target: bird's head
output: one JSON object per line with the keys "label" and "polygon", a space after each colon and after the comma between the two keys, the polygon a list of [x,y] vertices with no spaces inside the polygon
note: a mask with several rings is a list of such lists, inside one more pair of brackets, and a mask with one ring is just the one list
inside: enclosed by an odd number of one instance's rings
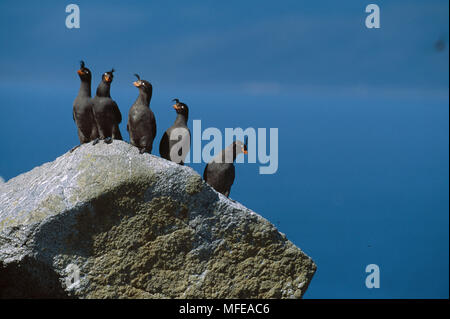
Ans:
{"label": "bird's head", "polygon": [[133,85],[141,90],[143,90],[149,93],[153,92],[152,91],[152,87],[151,83],[145,80],[142,80],[138,74],[135,74],[138,80],[133,82]]}
{"label": "bird's head", "polygon": [[89,80],[91,80],[92,75],[89,69],[85,67],[85,63],[84,61],[80,61],[80,68],[77,72],[79,76],[82,81]]}
{"label": "bird's head", "polygon": [[234,147],[236,154],[241,154],[239,153],[248,154],[248,137],[245,138],[245,143],[241,142],[243,141],[236,140],[234,143]]}
{"label": "bird's head", "polygon": [[188,106],[184,103],[179,101],[179,99],[174,98],[176,99],[171,100],[175,102],[175,103],[173,106],[177,114],[181,114],[185,116],[187,120],[188,117],[189,111],[189,110]]}
{"label": "bird's head", "polygon": [[112,68],[111,71],[105,72],[102,76],[102,80],[107,83],[111,83],[113,79],[114,75],[113,76],[113,72],[115,72],[114,68]]}

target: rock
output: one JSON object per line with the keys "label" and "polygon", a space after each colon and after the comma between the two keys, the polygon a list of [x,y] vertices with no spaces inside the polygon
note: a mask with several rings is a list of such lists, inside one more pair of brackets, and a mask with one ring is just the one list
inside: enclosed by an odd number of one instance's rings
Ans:
{"label": "rock", "polygon": [[208,186],[194,170],[148,154],[140,155],[137,148],[121,141],[115,141],[111,144],[84,145],[73,151],[0,185],[0,297],[51,298],[302,298],[316,269],[315,263],[265,219],[242,205],[221,195]]}

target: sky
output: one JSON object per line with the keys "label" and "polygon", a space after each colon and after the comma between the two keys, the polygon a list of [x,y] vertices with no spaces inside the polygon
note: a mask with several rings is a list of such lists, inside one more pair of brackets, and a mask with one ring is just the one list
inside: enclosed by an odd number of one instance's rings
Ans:
{"label": "sky", "polygon": [[[259,175],[259,164],[237,164],[235,181],[230,196],[266,218],[315,261],[318,268],[304,298],[449,298],[449,98],[448,1],[276,1],[79,1],[4,1],[0,3],[0,142],[0,175],[6,181],[65,153],[79,143],[72,117],[72,104],[80,86],[77,71],[82,58],[93,73],[93,93],[105,70],[116,69],[111,93],[125,118],[138,93],[133,84],[135,72],[152,83],[154,90],[151,106],[156,116],[158,130],[154,145],[155,154],[161,135],[175,120],[171,99],[176,97],[190,106],[190,128],[193,120],[201,120],[203,128],[279,128],[279,168],[274,175]],[[375,2],[380,8],[380,29],[367,29],[365,6]],[[66,29],[66,5],[76,3],[80,9],[80,29]],[[365,284],[368,264],[377,264],[380,270],[380,287],[368,289]],[[190,164],[197,172],[202,173],[205,164]],[[120,127],[126,141],[128,137],[124,119]],[[445,44],[438,51],[437,42]]]}

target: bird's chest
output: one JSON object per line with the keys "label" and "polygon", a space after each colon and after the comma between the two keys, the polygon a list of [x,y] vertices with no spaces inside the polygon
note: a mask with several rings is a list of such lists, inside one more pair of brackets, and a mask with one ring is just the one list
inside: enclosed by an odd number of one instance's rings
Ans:
{"label": "bird's chest", "polygon": [[96,112],[100,112],[101,113],[110,111],[112,106],[111,99],[107,98],[100,97],[96,97],[93,102],[93,107]]}
{"label": "bird's chest", "polygon": [[130,109],[129,116],[130,121],[134,123],[147,122],[150,120],[151,115],[151,111],[146,107],[141,106],[139,105],[135,105]]}
{"label": "bird's chest", "polygon": [[209,166],[209,170],[210,170],[212,174],[222,176],[229,175],[233,175],[234,177],[235,168],[233,163],[211,163]]}
{"label": "bird's chest", "polygon": [[92,110],[92,100],[89,98],[82,97],[80,98],[76,98],[74,102],[74,107],[75,111],[77,114],[81,114],[90,113]]}
{"label": "bird's chest", "polygon": [[168,137],[171,145],[180,141],[185,141],[186,143],[191,140],[190,139],[190,133],[187,127],[183,126],[173,126],[167,130]]}

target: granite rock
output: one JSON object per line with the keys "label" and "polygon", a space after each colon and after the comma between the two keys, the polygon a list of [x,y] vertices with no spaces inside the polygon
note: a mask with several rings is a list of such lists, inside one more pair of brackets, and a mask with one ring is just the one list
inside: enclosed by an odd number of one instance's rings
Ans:
{"label": "granite rock", "polygon": [[86,144],[26,173],[0,184],[0,298],[301,298],[308,286],[316,269],[314,262],[264,218],[239,203],[225,197],[209,187],[193,169],[173,163],[149,154],[139,154],[138,149],[122,141],[115,141],[111,144],[100,143],[96,145]]}

